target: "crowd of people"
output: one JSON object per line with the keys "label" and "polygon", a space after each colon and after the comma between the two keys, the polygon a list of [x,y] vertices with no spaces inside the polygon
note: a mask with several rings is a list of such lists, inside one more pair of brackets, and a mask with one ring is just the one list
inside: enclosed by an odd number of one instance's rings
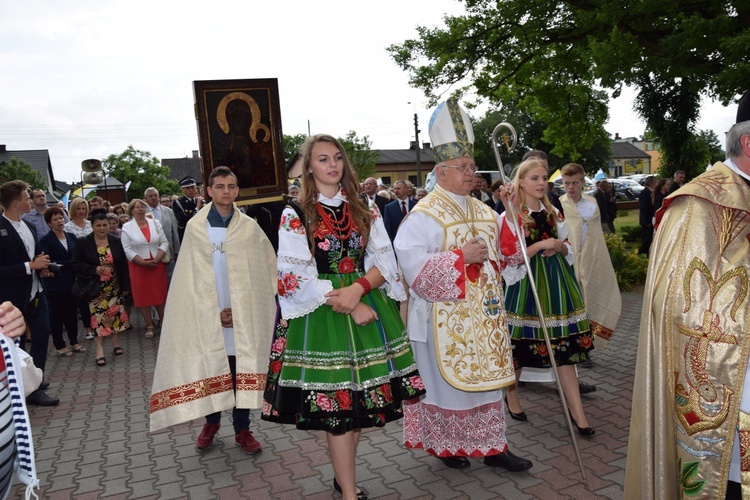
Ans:
{"label": "crowd of people", "polygon": [[[236,444],[248,455],[263,450],[251,430],[251,409],[261,409],[261,419],[325,433],[334,474],[332,485],[346,499],[368,498],[356,480],[356,456],[362,430],[403,419],[403,446],[424,450],[450,468],[468,469],[473,458],[510,472],[528,471],[534,463],[511,452],[506,433],[505,411],[515,420],[527,421],[520,385],[524,372],[558,380],[565,411],[580,436],[591,439],[597,434],[585,410],[577,367],[589,361],[593,349],[603,350],[616,330],[622,302],[603,234],[614,231],[615,199],[610,183],[601,180],[592,196],[584,194],[585,171],[573,162],[561,168],[564,196],[550,195],[546,154],[528,151],[509,183],[488,183],[475,166],[472,124],[467,113],[452,97],[436,108],[429,129],[436,160],[433,189],[418,191],[408,181],[396,181],[389,192],[370,177],[359,183],[340,142],[325,133],[309,137],[301,149],[302,174],[288,192],[270,232],[235,205],[240,189],[232,169],[213,168],[205,187],[213,202],[205,206],[191,177],[181,181],[184,197],[174,199],[148,187],[143,198],[112,206],[99,199],[74,198],[69,208],[47,207],[45,193],[16,180],[0,185],[0,275],[7,284],[0,293],[0,325],[8,324],[6,334],[29,342],[34,365],[44,371],[50,335],[57,355],[68,359],[88,350],[79,340],[78,319],[92,338],[97,367],[107,363],[103,340],[110,336],[113,356],[125,354],[119,336],[130,327],[130,306],[137,307],[146,324],[146,339],[162,329],[149,408],[152,431],[197,418],[206,419],[195,445],[201,452],[211,447],[220,429],[222,412],[231,409]],[[676,497],[686,491],[737,495],[744,476],[745,410],[747,367],[747,307],[750,158],[750,105],[745,102],[727,139],[729,157],[689,184],[680,170],[670,182],[649,177],[639,200],[646,255],[657,227],[648,280],[636,379],[626,495]],[[702,483],[676,481],[681,461],[705,466]],[[26,404],[52,406],[59,402],[44,392],[50,384],[45,379],[27,395]],[[709,350],[723,349],[723,358],[709,359]],[[27,334],[20,333],[19,312],[25,321]],[[705,412],[723,403],[726,407],[719,413]]]}

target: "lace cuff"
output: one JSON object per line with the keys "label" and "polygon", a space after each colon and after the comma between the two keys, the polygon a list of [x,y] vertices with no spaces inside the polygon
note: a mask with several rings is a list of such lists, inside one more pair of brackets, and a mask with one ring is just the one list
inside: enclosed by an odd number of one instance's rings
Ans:
{"label": "lace cuff", "polygon": [[434,302],[461,299],[465,297],[465,276],[463,254],[459,251],[453,252],[442,252],[431,256],[423,266],[412,285],[412,290],[426,300]]}
{"label": "lace cuff", "polygon": [[282,296],[279,297],[279,303],[283,319],[290,319],[303,316],[312,312],[325,303],[327,299],[324,295],[333,290],[333,284],[328,280],[317,280],[314,284],[310,282],[309,287],[314,287],[314,291],[309,289],[305,291],[315,297],[302,302],[295,300],[287,299]]}
{"label": "lace cuff", "polygon": [[506,286],[511,286],[521,281],[527,275],[525,266],[523,263],[519,265],[509,265],[505,267],[502,271],[502,276],[505,282]]}

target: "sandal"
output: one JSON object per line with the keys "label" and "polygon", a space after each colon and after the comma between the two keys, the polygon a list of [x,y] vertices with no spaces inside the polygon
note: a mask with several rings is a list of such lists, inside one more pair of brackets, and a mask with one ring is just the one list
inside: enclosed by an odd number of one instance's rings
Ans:
{"label": "sandal", "polygon": [[97,367],[98,366],[105,366],[106,364],[106,358],[102,356],[103,357],[98,357],[95,359]]}
{"label": "sandal", "polygon": [[150,326],[146,328],[145,338],[152,338],[154,335],[154,327],[152,326]]}
{"label": "sandal", "polygon": [[72,351],[78,353],[82,353],[87,352],[87,348],[78,344],[76,344],[71,346]]}
{"label": "sandal", "polygon": [[121,355],[124,353],[124,349],[120,346],[115,346],[113,350],[114,355],[117,356]]}
{"label": "sandal", "polygon": [[73,353],[72,351],[67,349],[68,348],[63,348],[65,349],[56,350],[57,356],[60,357],[70,357],[74,354]]}

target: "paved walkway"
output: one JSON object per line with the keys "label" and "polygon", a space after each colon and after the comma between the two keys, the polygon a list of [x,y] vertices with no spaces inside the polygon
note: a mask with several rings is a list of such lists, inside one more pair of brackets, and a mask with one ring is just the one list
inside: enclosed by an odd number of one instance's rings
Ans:
{"label": "paved walkway", "polygon": [[[51,349],[48,362],[49,394],[60,398],[60,405],[53,408],[30,407],[38,474],[41,481],[41,498],[58,499],[134,498],[251,499],[304,498],[318,500],[341,497],[330,487],[333,475],[323,435],[260,421],[257,410],[251,429],[264,447],[262,454],[247,457],[235,444],[228,411],[214,446],[202,454],[194,446],[203,422],[195,421],[149,435],[147,407],[159,338],[144,339],[144,324],[135,322],[136,328],[123,336],[124,356],[113,357],[111,343],[106,341],[107,366],[95,367],[93,341],[81,341],[90,351],[67,358],[58,358]],[[521,389],[529,422],[508,421],[508,439],[515,454],[534,461],[531,471],[513,474],[486,467],[477,459],[467,471],[454,471],[423,452],[407,450],[400,445],[401,423],[363,432],[357,460],[358,483],[368,490],[372,499],[552,499],[622,498],[632,385],[642,298],[642,293],[624,293],[623,313],[616,336],[604,352],[595,352],[593,369],[580,369],[581,380],[597,385],[599,391],[583,397],[588,419],[597,431],[594,439],[578,439],[588,480],[582,481],[554,385],[528,384]],[[20,487],[15,487],[15,498],[22,498]]]}

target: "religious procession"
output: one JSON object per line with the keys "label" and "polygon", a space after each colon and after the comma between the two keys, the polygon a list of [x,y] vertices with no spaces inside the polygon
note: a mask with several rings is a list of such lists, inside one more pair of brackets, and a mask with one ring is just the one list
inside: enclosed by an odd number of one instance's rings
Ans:
{"label": "religious procession", "polygon": [[[198,79],[192,72],[191,133],[200,147],[183,158],[158,158],[130,144],[122,156],[95,154],[80,163],[80,181],[58,187],[49,152],[0,150],[0,498],[401,499],[750,499],[750,99],[734,34],[747,35],[745,5],[707,7],[627,4],[616,17],[600,6],[594,23],[586,7],[506,0],[440,7],[445,28],[418,28],[418,38],[387,46],[386,53],[428,100],[395,90],[414,111],[410,149],[371,149],[368,137],[340,133],[340,104],[364,101],[368,77],[354,100],[333,81],[352,77],[301,61],[286,78]],[[633,110],[646,127],[641,139],[606,133],[610,101],[634,88]],[[297,107],[318,105],[337,122],[306,123],[307,133],[283,135],[281,100]],[[729,113],[713,117],[725,133],[723,148],[714,132],[695,129],[702,101],[719,100]],[[285,74],[259,52],[250,59],[265,71]],[[339,36],[358,46],[358,36],[335,22]],[[388,113],[373,91],[367,106]],[[420,142],[419,106],[429,117]],[[306,97],[297,99],[289,84],[304,84]],[[376,130],[378,117],[357,109]],[[284,114],[288,130],[301,126]],[[172,103],[155,107],[166,114]]]}

